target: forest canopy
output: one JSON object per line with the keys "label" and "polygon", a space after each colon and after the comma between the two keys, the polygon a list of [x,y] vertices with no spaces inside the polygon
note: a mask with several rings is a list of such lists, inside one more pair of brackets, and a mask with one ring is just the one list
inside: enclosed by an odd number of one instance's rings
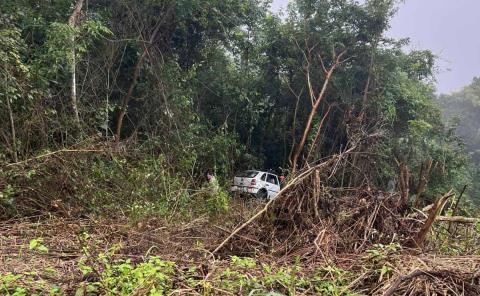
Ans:
{"label": "forest canopy", "polygon": [[[478,183],[480,171],[480,78],[475,77],[470,85],[466,86],[459,91],[449,94],[444,94],[439,96],[439,101],[443,111],[443,115],[449,126],[455,130],[455,134],[459,137],[459,141],[467,154],[468,152],[469,164],[468,168],[472,177],[472,184],[470,194],[474,197],[479,195],[480,189]],[[474,198],[474,202],[478,203],[478,198]]]}
{"label": "forest canopy", "polygon": [[[386,188],[389,183],[399,187],[400,170],[407,178],[403,190],[426,201],[451,187],[458,190],[472,178],[465,170],[468,159],[452,130],[444,125],[434,88],[435,56],[428,50],[406,52],[402,50],[407,41],[388,38],[384,35],[397,6],[394,0],[370,0],[363,3],[347,0],[298,0],[291,3],[283,18],[269,12],[269,1],[255,0],[229,1],[68,1],[3,1],[0,22],[0,100],[2,107],[0,114],[0,159],[4,164],[22,162],[61,149],[97,149],[100,144],[130,151],[127,163],[135,167],[139,164],[134,160],[160,162],[163,169],[180,183],[193,188],[201,184],[205,172],[213,171],[225,185],[234,173],[242,169],[259,168],[292,174],[309,163],[354,146],[367,153],[351,159],[356,172],[350,172],[341,185],[353,186],[365,182],[371,187]],[[88,176],[98,164],[116,170],[110,160],[99,157],[88,160],[83,176]],[[77,187],[67,194],[73,199],[92,195]],[[13,198],[21,193],[7,194]]]}

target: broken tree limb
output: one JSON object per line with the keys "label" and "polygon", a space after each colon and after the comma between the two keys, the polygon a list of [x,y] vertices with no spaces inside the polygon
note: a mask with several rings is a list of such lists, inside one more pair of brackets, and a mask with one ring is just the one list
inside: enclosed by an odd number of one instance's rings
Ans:
{"label": "broken tree limb", "polygon": [[454,196],[453,189],[450,190],[450,191],[441,197],[435,202],[425,223],[413,240],[414,240],[415,245],[418,247],[422,247],[426,237],[432,227],[433,224],[439,214],[450,197]]}
{"label": "broken tree limb", "polygon": [[[437,218],[436,216],[436,221],[449,222],[456,223],[471,224],[475,223],[480,222],[480,218],[467,217],[463,216],[438,216]],[[421,215],[425,217],[423,218],[428,218],[428,213],[431,211],[435,204],[431,204],[427,206],[420,210],[416,210],[416,211],[408,215],[407,217],[413,218],[419,216],[417,215]]]}
{"label": "broken tree limb", "polygon": [[248,220],[240,226],[236,228],[233,232],[231,232],[229,236],[212,251],[212,255],[218,252],[228,241],[236,235],[243,229],[267,211],[270,205],[289,188],[293,186],[295,183],[295,179],[290,182],[277,194],[276,198],[269,200],[261,210],[254,215]]}

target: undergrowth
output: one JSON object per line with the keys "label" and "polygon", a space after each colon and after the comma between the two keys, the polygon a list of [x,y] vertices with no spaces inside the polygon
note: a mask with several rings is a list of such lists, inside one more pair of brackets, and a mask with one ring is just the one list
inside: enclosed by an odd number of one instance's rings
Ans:
{"label": "undergrowth", "polygon": [[172,165],[161,155],[142,155],[125,157],[119,154],[103,154],[65,155],[58,157],[52,157],[14,166],[0,172],[0,209],[0,219],[23,216],[30,216],[47,212],[62,216],[77,217],[85,215],[117,216],[121,213],[135,221],[150,216],[164,217],[179,214],[185,217],[200,213],[217,214],[227,211],[230,198],[225,189],[221,186],[215,190],[209,187],[204,178],[192,174],[193,167],[188,167],[172,169]]}
{"label": "undergrowth", "polygon": [[210,274],[197,265],[180,265],[174,262],[162,259],[156,256],[149,256],[140,261],[134,263],[132,259],[113,260],[113,255],[111,251],[97,255],[94,262],[82,256],[77,265],[78,271],[82,273],[84,280],[78,283],[71,291],[67,291],[57,286],[48,284],[42,278],[48,274],[52,275],[58,271],[48,268],[38,274],[34,272],[18,274],[9,273],[2,276],[0,280],[0,294],[12,296],[41,295],[130,295],[170,295],[174,293],[185,295],[213,295],[224,294],[247,295],[267,295],[274,296],[303,294],[340,295],[357,295],[348,289],[349,278],[353,276],[348,272],[336,266],[319,267],[306,273],[300,265],[296,264],[288,266],[277,266],[267,263],[262,263],[253,258],[232,256],[230,260],[218,261],[213,265],[213,269]]}

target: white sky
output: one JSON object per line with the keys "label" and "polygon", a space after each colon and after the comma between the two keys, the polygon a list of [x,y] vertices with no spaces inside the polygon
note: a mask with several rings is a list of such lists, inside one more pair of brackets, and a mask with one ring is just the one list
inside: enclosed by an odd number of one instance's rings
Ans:
{"label": "white sky", "polygon": [[[386,36],[397,38],[404,38],[409,37],[411,41],[409,48],[416,49],[429,49],[439,56],[438,64],[439,68],[437,88],[439,93],[443,93],[455,91],[470,83],[475,76],[480,76],[480,0],[407,0],[401,5],[398,13],[391,22],[391,28]],[[272,10],[276,11],[287,6],[288,0],[273,0]]]}

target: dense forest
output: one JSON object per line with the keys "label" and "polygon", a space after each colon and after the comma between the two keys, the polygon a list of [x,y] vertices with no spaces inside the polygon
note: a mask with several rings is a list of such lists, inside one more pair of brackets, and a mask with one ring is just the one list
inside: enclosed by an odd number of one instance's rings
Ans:
{"label": "dense forest", "polygon": [[[439,98],[443,113],[448,125],[455,129],[455,132],[458,136],[461,144],[469,157],[469,164],[470,174],[473,178],[473,181],[478,180],[480,171],[480,95],[480,78],[474,78],[471,84],[459,91],[448,95],[441,95]],[[478,196],[479,190],[478,182],[473,182],[471,189],[471,197]]]}
{"label": "dense forest", "polygon": [[[429,50],[404,51],[409,40],[396,40],[385,36],[400,1],[391,0],[294,0],[282,15],[271,13],[269,0],[54,0],[0,0],[0,220],[0,250],[18,261],[0,258],[0,294],[13,295],[270,295],[393,295],[401,292],[419,295],[426,289],[471,295],[480,291],[479,275],[468,271],[478,259],[479,223],[474,216],[478,211],[480,152],[480,78],[456,94],[437,96],[435,88],[436,56]],[[228,190],[236,172],[256,168],[288,176],[279,197],[266,203],[247,197],[233,196]],[[432,259],[419,268],[414,258],[404,255],[406,248],[419,248],[432,254],[462,255],[458,268],[449,269]],[[213,173],[220,184],[214,189],[205,176]],[[358,256],[358,266],[350,266],[346,254]]]}

